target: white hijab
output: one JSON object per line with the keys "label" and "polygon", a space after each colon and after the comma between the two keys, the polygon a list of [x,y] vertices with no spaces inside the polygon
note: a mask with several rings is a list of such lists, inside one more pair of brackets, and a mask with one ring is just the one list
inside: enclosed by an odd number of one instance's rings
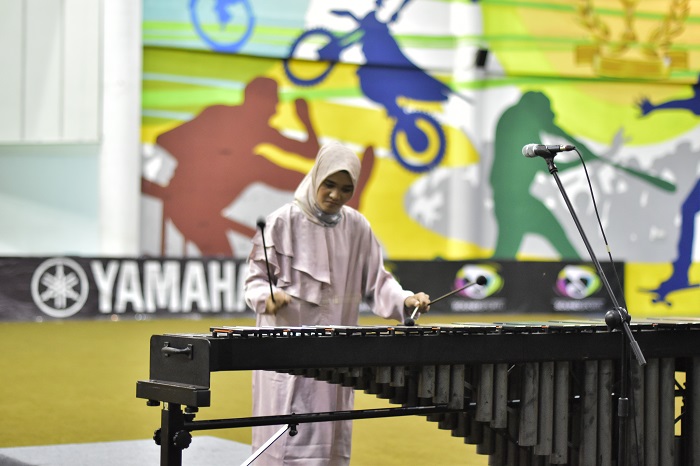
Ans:
{"label": "white hijab", "polygon": [[348,148],[336,142],[326,144],[320,148],[311,171],[306,175],[297,188],[294,195],[294,201],[309,218],[315,223],[326,226],[332,226],[338,223],[342,217],[342,210],[337,214],[326,214],[317,206],[316,197],[319,188],[327,177],[341,171],[345,171],[349,173],[354,187],[356,187],[361,168],[360,160],[356,154]]}

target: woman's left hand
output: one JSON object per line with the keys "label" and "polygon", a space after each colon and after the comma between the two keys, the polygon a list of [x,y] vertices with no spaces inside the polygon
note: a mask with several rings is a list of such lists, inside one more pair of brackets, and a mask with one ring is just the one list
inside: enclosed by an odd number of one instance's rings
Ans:
{"label": "woman's left hand", "polygon": [[430,299],[428,294],[422,292],[413,295],[406,298],[404,302],[405,309],[415,309],[417,306],[419,310],[422,313],[428,312],[430,308]]}

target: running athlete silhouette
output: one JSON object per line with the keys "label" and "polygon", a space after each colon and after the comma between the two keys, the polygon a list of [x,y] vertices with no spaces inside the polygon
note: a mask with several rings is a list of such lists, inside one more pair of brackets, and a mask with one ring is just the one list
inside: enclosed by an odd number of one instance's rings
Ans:
{"label": "running athlete silhouette", "polygon": [[695,218],[700,210],[700,178],[698,180],[681,206],[681,229],[679,239],[677,245],[677,255],[676,259],[673,263],[673,268],[672,275],[655,289],[649,290],[645,290],[657,295],[651,300],[654,302],[661,302],[670,305],[671,303],[666,298],[667,295],[675,291],[689,288],[700,287],[700,283],[691,284],[689,278],[689,270],[692,263],[692,251],[695,234]]}
{"label": "running athlete silhouette", "polygon": [[696,115],[700,115],[700,75],[697,82],[691,86],[693,93],[693,97],[686,99],[671,100],[657,105],[652,104],[648,98],[642,98],[637,103],[642,115],[645,116],[656,110],[681,109],[684,109],[689,111]]}
{"label": "running athlete silhouette", "polygon": [[[643,290],[655,294],[651,301],[664,303],[670,305],[666,298],[672,292],[688,288],[699,287],[700,284],[690,284],[689,279],[689,270],[692,263],[692,251],[695,234],[695,218],[700,209],[700,178],[698,180],[681,206],[681,229],[677,247],[677,255],[673,265],[672,275],[656,288],[649,290]],[[691,87],[693,91],[693,96],[687,99],[670,100],[654,106],[647,98],[642,98],[637,104],[641,112],[641,116],[645,116],[655,111],[675,109],[687,110],[696,115],[700,115],[700,75],[697,81]]]}

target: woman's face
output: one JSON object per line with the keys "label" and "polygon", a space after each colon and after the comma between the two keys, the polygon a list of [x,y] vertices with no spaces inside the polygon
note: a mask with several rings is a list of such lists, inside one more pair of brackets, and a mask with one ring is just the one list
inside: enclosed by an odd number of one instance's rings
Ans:
{"label": "woman's face", "polygon": [[341,207],[347,203],[351,198],[354,191],[354,187],[350,176],[346,171],[341,171],[328,176],[321,184],[316,195],[316,202],[319,208],[326,214],[336,214],[340,211]]}

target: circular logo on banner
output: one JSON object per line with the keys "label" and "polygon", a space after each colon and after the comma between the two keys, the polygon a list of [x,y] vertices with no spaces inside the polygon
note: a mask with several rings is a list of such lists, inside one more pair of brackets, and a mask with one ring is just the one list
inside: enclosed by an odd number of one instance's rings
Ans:
{"label": "circular logo on banner", "polygon": [[31,286],[32,299],[42,312],[52,317],[59,318],[67,318],[77,313],[83,306],[87,299],[89,288],[88,278],[81,266],[73,260],[66,258],[53,258],[45,261],[37,267],[32,277]]}
{"label": "circular logo on banner", "polygon": [[602,283],[594,268],[587,266],[583,266],[567,265],[559,272],[556,283],[556,291],[562,296],[575,299],[584,299],[596,293],[601,287]]}
{"label": "circular logo on banner", "polygon": [[502,289],[503,285],[503,279],[496,268],[489,265],[482,264],[478,265],[466,265],[460,269],[457,273],[454,284],[455,289],[460,288],[468,283],[476,283],[479,277],[484,277],[486,281],[483,285],[475,284],[461,291],[459,294],[474,299],[483,299],[493,295]]}

